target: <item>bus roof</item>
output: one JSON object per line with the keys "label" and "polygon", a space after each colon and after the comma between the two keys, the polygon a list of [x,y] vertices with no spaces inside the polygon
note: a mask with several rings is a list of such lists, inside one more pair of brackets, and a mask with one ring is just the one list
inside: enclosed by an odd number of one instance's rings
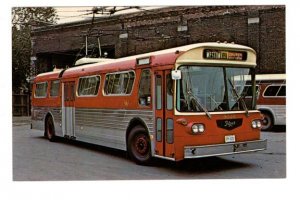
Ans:
{"label": "bus roof", "polygon": [[[255,75],[255,79],[257,82],[264,81],[271,81],[282,80],[286,80],[286,74],[257,74]],[[251,80],[251,75],[238,75],[234,77],[236,81],[243,80],[247,81]]]}
{"label": "bus roof", "polygon": [[[256,64],[256,59],[252,59],[255,53],[255,52],[252,48],[237,44],[227,43],[212,42],[210,43],[200,43],[182,46],[148,53],[137,55],[116,59],[106,61],[102,63],[97,63],[85,65],[80,66],[71,68],[65,71],[63,75],[64,78],[68,78],[72,77],[92,74],[101,71],[106,73],[125,70],[130,70],[134,69],[137,65],[136,63],[138,59],[146,58],[150,58],[151,61],[149,65],[153,67],[157,66],[166,65],[175,65],[177,57],[186,54],[184,53],[190,51],[194,49],[202,49],[206,48],[217,49],[232,49],[237,51],[239,50],[243,51],[247,51],[251,53],[251,56],[248,56],[253,60],[251,60],[250,64],[253,68]],[[231,63],[233,62],[228,60],[222,61],[221,60],[217,62],[223,62]],[[244,61],[236,62],[241,65],[245,65]]]}
{"label": "bus roof", "polygon": [[[219,49],[231,49],[251,52],[255,56],[255,52],[252,48],[241,45],[229,43],[209,42],[211,43],[200,43],[182,46],[148,53],[137,55],[116,59],[106,60],[105,62],[89,64],[73,67],[68,69],[63,72],[63,78],[69,78],[78,76],[89,75],[102,71],[107,73],[111,72],[129,70],[135,69],[137,65],[137,59],[149,58],[151,62],[150,61],[150,66],[154,67],[164,65],[175,65],[177,57],[183,55],[187,52],[194,49],[206,48]],[[44,73],[38,76],[50,75],[52,73]],[[221,62],[225,62],[232,63],[230,60],[220,61]],[[251,66],[255,65],[251,62]],[[239,62],[240,65],[243,62]]]}
{"label": "bus roof", "polygon": [[176,61],[176,69],[182,65],[203,65],[214,66],[221,67],[219,66],[242,67],[249,67],[253,68],[256,67],[256,52],[251,48],[246,46],[229,43],[203,43],[196,48],[190,49],[178,57]]}
{"label": "bus roof", "polygon": [[55,71],[48,72],[37,75],[34,79],[34,82],[40,82],[53,79],[57,79],[59,78],[59,74],[61,73],[63,69],[55,69]]}

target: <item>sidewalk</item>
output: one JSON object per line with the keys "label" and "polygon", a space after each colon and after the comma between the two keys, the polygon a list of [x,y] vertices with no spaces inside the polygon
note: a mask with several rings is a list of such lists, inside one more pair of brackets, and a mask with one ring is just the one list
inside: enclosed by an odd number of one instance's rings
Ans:
{"label": "sidewalk", "polygon": [[13,126],[27,125],[27,124],[29,125],[31,121],[31,116],[19,116],[21,117],[17,116],[13,116],[13,121],[12,119],[13,123]]}

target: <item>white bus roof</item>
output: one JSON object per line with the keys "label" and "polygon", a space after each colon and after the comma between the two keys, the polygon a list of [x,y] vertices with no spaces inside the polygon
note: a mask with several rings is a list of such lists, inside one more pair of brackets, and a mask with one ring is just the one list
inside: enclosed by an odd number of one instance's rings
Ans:
{"label": "white bus roof", "polygon": [[[255,77],[256,81],[271,81],[282,80],[286,80],[286,74],[256,74]],[[244,76],[237,75],[236,77],[235,75],[235,80],[237,80],[237,81],[241,79],[247,81],[251,79],[251,75],[242,75]]]}
{"label": "white bus roof", "polygon": [[286,74],[257,74],[256,77],[256,81],[260,81],[271,80],[286,80]]}

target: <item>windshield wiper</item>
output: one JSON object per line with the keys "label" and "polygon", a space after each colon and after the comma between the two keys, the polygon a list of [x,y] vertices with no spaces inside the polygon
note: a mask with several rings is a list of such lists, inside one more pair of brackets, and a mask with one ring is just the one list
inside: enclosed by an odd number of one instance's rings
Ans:
{"label": "windshield wiper", "polygon": [[235,95],[237,99],[236,102],[242,101],[241,102],[243,107],[246,112],[246,115],[248,118],[249,114],[249,113],[246,105],[244,100],[243,99],[237,92],[231,80],[230,79],[229,77],[228,80],[233,90],[233,92]]}
{"label": "windshield wiper", "polygon": [[[188,80],[187,82],[186,80],[185,88],[186,86],[187,95],[192,97],[201,109],[205,112],[209,119],[211,119],[211,115],[207,110],[201,103],[198,99],[193,93],[189,85],[190,83],[190,85],[192,85],[191,80],[190,74],[188,70],[187,74]],[[189,101],[190,101],[189,97],[188,100]],[[189,84],[188,85],[188,81],[189,81]]]}
{"label": "windshield wiper", "polygon": [[190,96],[194,97],[193,98],[202,110],[205,112],[209,119],[211,119],[211,115],[208,111],[201,103],[198,99],[193,93],[191,90],[188,90],[187,94]]}
{"label": "windshield wiper", "polygon": [[207,96],[212,100],[210,101],[214,101],[213,102],[217,107],[219,109],[222,111],[223,110],[219,103],[210,95],[211,96]]}

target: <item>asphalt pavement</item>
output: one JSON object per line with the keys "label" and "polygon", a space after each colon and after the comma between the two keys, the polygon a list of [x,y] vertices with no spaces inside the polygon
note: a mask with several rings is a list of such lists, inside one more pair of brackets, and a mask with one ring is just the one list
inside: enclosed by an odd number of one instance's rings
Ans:
{"label": "asphalt pavement", "polygon": [[268,149],[265,151],[253,153],[223,156],[188,160],[177,162],[156,159],[153,165],[149,166],[140,166],[129,160],[125,152],[86,143],[61,139],[56,142],[50,142],[42,136],[44,132],[30,129],[30,118],[26,117],[13,118],[13,181],[55,181],[78,180],[148,180],[201,179],[239,179],[252,178],[256,179],[267,178],[286,178],[286,133],[284,127],[279,127],[271,132],[262,132],[262,138],[268,139]]}

